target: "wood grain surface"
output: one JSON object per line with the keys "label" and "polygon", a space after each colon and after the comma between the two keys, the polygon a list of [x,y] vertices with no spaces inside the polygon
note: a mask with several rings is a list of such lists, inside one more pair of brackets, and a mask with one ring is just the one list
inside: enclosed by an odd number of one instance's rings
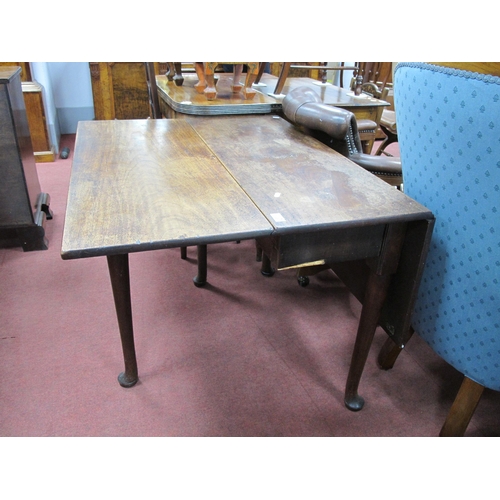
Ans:
{"label": "wood grain surface", "polygon": [[253,116],[198,118],[189,120],[196,130],[279,232],[293,231],[360,226],[423,218],[430,213],[426,208],[412,200],[396,189],[316,140],[306,135],[283,119],[272,115]]}
{"label": "wood grain surface", "polygon": [[116,120],[80,122],[77,132],[62,247],[62,257],[67,259],[100,255],[109,255],[163,248],[250,238],[271,233],[272,227],[223,166],[185,120]]}

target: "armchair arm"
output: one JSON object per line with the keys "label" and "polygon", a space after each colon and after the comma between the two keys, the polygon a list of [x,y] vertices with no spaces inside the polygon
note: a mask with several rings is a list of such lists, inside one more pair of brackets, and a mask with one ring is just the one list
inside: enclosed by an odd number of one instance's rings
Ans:
{"label": "armchair arm", "polygon": [[384,176],[401,176],[402,174],[400,158],[376,156],[362,153],[362,149],[355,115],[347,110],[322,103],[319,96],[311,89],[307,87],[297,87],[288,93],[282,104],[284,114],[288,120],[313,132],[312,134],[319,140],[350,159],[370,172]]}
{"label": "armchair arm", "polygon": [[349,158],[358,165],[375,174],[397,175],[401,176],[402,172],[401,161],[399,157],[380,156],[370,155],[362,153],[356,153],[349,156]]}
{"label": "armchair arm", "polygon": [[357,127],[354,116],[351,112],[331,106],[323,104],[318,96],[313,90],[306,87],[298,87],[289,92],[284,99],[282,105],[283,111],[286,117],[292,122],[312,130],[320,130],[336,140],[345,140],[348,134],[350,126],[354,126],[357,132]]}

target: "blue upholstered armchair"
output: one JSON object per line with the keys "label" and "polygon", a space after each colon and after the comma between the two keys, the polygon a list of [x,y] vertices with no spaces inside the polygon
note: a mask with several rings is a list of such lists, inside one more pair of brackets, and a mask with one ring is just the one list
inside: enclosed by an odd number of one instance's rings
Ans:
{"label": "blue upholstered armchair", "polygon": [[[412,320],[413,329],[441,357],[464,375],[464,380],[440,435],[463,435],[485,387],[500,391],[500,77],[423,63],[400,63],[395,70],[394,95],[405,193],[430,209],[437,218]],[[396,358],[394,352],[387,358],[384,367],[389,368]],[[387,347],[379,359],[384,365],[384,357],[390,351]]]}

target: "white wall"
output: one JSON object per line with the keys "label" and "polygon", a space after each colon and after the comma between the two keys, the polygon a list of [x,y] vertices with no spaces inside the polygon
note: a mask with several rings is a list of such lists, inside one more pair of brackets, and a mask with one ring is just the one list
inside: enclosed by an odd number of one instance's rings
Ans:
{"label": "white wall", "polygon": [[57,109],[61,134],[75,133],[78,121],[94,119],[94,110],[89,63],[83,62],[49,62],[48,65],[51,79],[55,105]]}
{"label": "white wall", "polygon": [[59,149],[59,143],[60,131],[58,119],[52,91],[51,79],[48,69],[47,63],[43,62],[34,62],[30,63],[33,80],[39,83],[43,88],[43,97],[46,119],[49,135],[51,145],[54,146],[55,152],[57,153]]}
{"label": "white wall", "polygon": [[31,66],[33,79],[43,86],[47,123],[52,144],[57,154],[59,150],[60,134],[75,134],[78,121],[94,120],[94,111],[89,64],[88,62],[32,62]]}

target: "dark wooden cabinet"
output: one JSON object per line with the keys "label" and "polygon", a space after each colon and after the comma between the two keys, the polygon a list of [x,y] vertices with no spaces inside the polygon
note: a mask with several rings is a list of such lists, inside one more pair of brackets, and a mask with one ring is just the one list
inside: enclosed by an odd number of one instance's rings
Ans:
{"label": "dark wooden cabinet", "polygon": [[21,70],[20,76],[32,142],[36,162],[53,162],[55,159],[55,148],[52,143],[46,116],[46,111],[43,86],[33,80],[29,62],[0,62],[0,68],[20,66]]}
{"label": "dark wooden cabinet", "polygon": [[21,82],[21,67],[0,67],[0,247],[21,246],[24,251],[48,249],[48,242],[45,236],[44,224],[46,219],[51,217],[49,206],[49,197],[46,193],[42,193],[37,173]]}

